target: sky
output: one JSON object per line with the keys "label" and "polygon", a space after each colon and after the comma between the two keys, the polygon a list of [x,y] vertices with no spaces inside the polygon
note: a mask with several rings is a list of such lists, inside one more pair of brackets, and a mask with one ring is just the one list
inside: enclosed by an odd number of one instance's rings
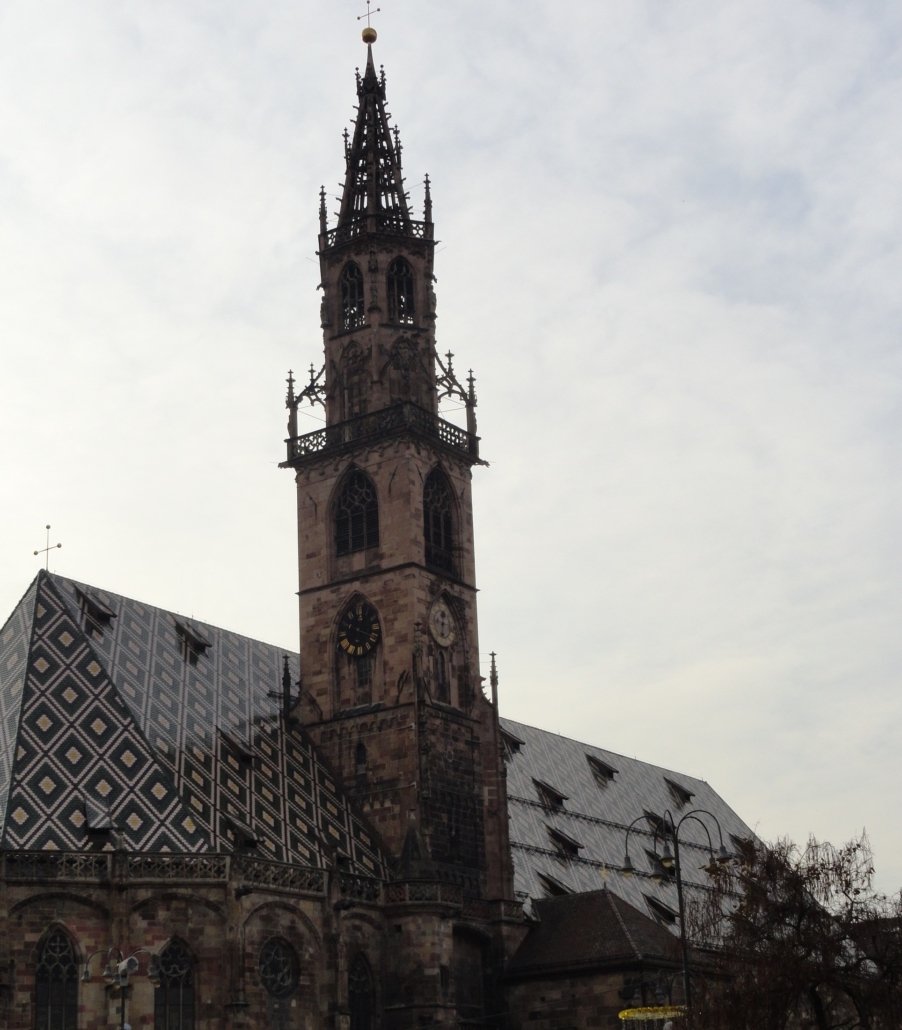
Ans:
{"label": "sky", "polygon": [[[900,451],[902,405],[902,6],[892,2],[584,0],[431,3],[383,0],[373,20],[415,209],[428,171],[434,187],[439,348],[476,373],[482,454],[491,464],[473,472],[481,651],[499,653],[501,714],[708,780],[761,836],[845,840],[867,828],[884,890],[901,888],[902,589]],[[295,489],[284,458],[286,370],[321,364],[316,247],[318,188],[325,183],[333,212],[343,169],[341,133],[353,115],[363,0],[79,0],[3,0],[0,24],[0,611],[9,613],[36,573],[47,522],[52,524],[51,570],[289,648],[297,648]]]}

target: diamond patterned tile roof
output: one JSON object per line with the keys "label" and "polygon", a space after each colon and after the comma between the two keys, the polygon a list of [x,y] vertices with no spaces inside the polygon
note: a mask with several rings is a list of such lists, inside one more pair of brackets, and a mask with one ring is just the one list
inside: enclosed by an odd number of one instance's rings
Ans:
{"label": "diamond patterned tile roof", "polygon": [[237,837],[256,839],[259,856],[309,866],[326,866],[336,851],[348,855],[355,872],[384,877],[386,864],[372,833],[339,788],[300,727],[284,725],[279,700],[269,695],[280,690],[283,656],[287,654],[293,683],[299,679],[298,654],[42,571],[0,634],[0,811],[3,848],[84,850],[109,845],[109,826],[123,833],[128,850],[193,852],[231,850]]}
{"label": "diamond patterned tile roof", "polygon": [[30,587],[0,632],[0,826],[5,816],[9,792],[14,752],[18,730],[36,593],[36,581]]}
{"label": "diamond patterned tile roof", "polygon": [[[751,839],[754,833],[705,781],[503,718],[501,724],[506,747],[510,830],[517,896],[524,901],[570,892],[589,892],[605,887],[668,927],[678,908],[675,884],[670,876],[658,884],[654,879],[654,822],[669,812],[676,824],[690,810],[705,809],[719,821],[726,849],[733,850],[732,838]],[[711,880],[701,867],[709,865],[708,836],[701,824],[690,818],[680,828],[682,875],[690,890],[705,890]],[[629,840],[630,857],[637,873],[630,877],[622,875],[627,826],[638,817]],[[720,842],[714,821],[708,818],[715,854]]]}

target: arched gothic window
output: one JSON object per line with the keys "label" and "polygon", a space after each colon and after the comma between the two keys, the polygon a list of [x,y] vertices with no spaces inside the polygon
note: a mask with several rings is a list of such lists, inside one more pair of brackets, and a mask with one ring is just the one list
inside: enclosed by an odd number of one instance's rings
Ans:
{"label": "arched gothic window", "polygon": [[297,968],[293,950],[286,942],[276,938],[270,938],[262,947],[259,960],[261,982],[268,994],[278,998],[284,998],[293,994],[297,986]]}
{"label": "arched gothic window", "polygon": [[374,486],[368,477],[359,470],[354,470],[344,483],[337,498],[335,510],[335,539],[336,553],[340,556],[377,546],[379,542],[379,528],[378,505]]}
{"label": "arched gothic window", "polygon": [[369,966],[363,954],[358,954],[351,964],[348,976],[348,998],[350,1014],[350,1030],[372,1030],[372,1020],[374,1004],[373,997],[373,980]]}
{"label": "arched gothic window", "polygon": [[40,950],[35,976],[36,986],[35,1008],[36,1016],[35,1025],[37,1030],[77,1030],[78,991],[79,975],[75,952],[71,939],[62,930],[56,930],[46,938]]}
{"label": "arched gothic window", "polygon": [[364,324],[364,282],[362,273],[358,265],[349,261],[342,271],[340,278],[342,325],[343,329],[352,329]]}
{"label": "arched gothic window", "polygon": [[355,770],[358,775],[365,775],[367,770],[367,750],[365,744],[360,740],[355,747]]}
{"label": "arched gothic window", "polygon": [[427,477],[424,489],[424,518],[425,556],[426,564],[443,571],[454,572],[452,499],[447,479],[442,471],[436,468]]}
{"label": "arched gothic window", "polygon": [[444,703],[450,703],[450,684],[448,656],[443,648],[438,648],[436,655],[436,672],[437,692],[438,700]]}
{"label": "arched gothic window", "polygon": [[154,992],[155,1002],[154,1030],[195,1030],[195,986],[193,962],[189,953],[181,943],[173,940],[164,950],[159,959],[160,985]]}
{"label": "arched gothic window", "polygon": [[414,312],[414,281],[411,267],[404,257],[398,257],[390,264],[387,275],[387,285],[389,321],[398,324],[412,324]]}

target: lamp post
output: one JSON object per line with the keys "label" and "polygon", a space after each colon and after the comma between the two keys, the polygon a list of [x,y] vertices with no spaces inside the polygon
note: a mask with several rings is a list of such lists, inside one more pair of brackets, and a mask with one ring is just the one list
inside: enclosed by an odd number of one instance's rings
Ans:
{"label": "lamp post", "polygon": [[[655,856],[665,870],[674,870],[677,889],[685,1002],[687,1010],[691,1007],[691,988],[685,920],[685,911],[680,856],[680,831],[684,823],[691,820],[700,824],[706,833],[712,870],[717,868],[715,863],[726,864],[731,860],[731,856],[724,846],[721,825],[714,814],[705,809],[694,809],[683,815],[679,822],[675,822],[670,810],[666,810],[654,833],[653,843]],[[636,872],[629,855],[629,837],[633,827],[648,816],[643,815],[636,818],[627,828],[625,838],[625,854],[621,872],[626,876],[632,875]],[[715,858],[711,835],[702,815],[709,817],[717,827],[719,839],[719,847]],[[657,847],[660,836],[663,846],[659,857]],[[674,847],[671,852],[670,841]]]}
{"label": "lamp post", "polygon": [[[160,972],[156,957],[148,949],[141,947],[127,956],[115,945],[106,950],[107,963],[101,975],[107,984],[120,991],[120,1030],[132,1030],[125,1020],[126,1010],[126,993],[131,975],[137,972],[139,965],[137,954],[146,953],[150,958],[147,976],[155,989],[160,986]],[[81,977],[82,982],[90,982],[89,962],[97,955],[105,954],[100,949],[87,957]]]}

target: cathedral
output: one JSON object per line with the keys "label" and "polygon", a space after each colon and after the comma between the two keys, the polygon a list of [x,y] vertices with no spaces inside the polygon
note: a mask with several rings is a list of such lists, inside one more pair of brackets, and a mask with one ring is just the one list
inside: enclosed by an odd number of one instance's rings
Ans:
{"label": "cathedral", "polygon": [[[324,355],[304,385],[288,379],[288,439],[282,467],[295,476],[298,526],[300,642],[294,653],[54,573],[40,572],[0,632],[0,1025],[18,1030],[95,1030],[113,1025],[171,1030],[415,1030],[436,1024],[507,1028],[614,1027],[623,1008],[680,1003],[683,997],[679,932],[682,896],[708,891],[714,860],[752,832],[706,782],[500,717],[495,661],[487,684],[480,675],[471,479],[480,459],[474,379],[462,381],[437,351],[433,216],[428,176],[421,220],[411,211],[402,173],[400,142],[386,115],[385,80],[373,63],[374,30],[366,29],[366,71],[357,77],[358,116],[345,142],[345,182],[337,222],[330,226],[322,192],[318,244]],[[322,405],[325,427],[299,434],[297,411],[302,404]],[[450,396],[463,405],[465,428],[440,418],[438,402]],[[678,827],[679,883],[666,846]]]}

